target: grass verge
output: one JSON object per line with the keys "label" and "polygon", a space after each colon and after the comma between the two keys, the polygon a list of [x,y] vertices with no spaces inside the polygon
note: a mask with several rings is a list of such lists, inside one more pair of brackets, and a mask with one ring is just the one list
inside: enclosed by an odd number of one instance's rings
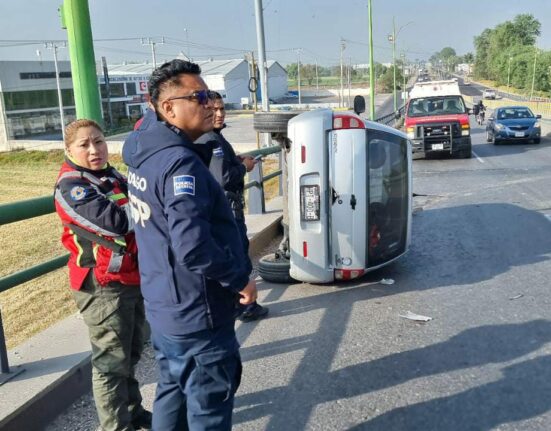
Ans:
{"label": "grass verge", "polygon": [[[35,334],[43,330],[76,311],[69,286],[67,269],[63,268],[0,293],[0,307],[8,349],[15,347]],[[2,277],[66,253],[60,242],[61,225],[56,214],[51,214],[1,226],[0,227],[0,277]],[[0,154],[0,203],[13,202],[53,194],[55,181],[63,158],[63,151],[14,151]],[[278,178],[274,178],[265,184],[266,200],[278,194]],[[271,156],[264,159],[264,175],[279,169],[277,157]],[[122,172],[127,170],[119,155],[110,155],[110,162]]]}

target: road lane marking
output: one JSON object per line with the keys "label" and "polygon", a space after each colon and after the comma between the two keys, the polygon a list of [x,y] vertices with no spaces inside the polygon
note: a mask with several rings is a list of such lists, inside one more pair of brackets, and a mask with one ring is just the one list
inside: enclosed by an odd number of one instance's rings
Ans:
{"label": "road lane marking", "polygon": [[480,163],[484,163],[486,162],[473,151],[472,152],[472,153]]}

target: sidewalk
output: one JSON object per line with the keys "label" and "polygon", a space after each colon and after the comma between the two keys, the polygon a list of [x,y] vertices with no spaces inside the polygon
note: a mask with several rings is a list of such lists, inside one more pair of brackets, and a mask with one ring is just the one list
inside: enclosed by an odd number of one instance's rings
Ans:
{"label": "sidewalk", "polygon": [[[90,347],[86,327],[78,315],[73,315],[44,331],[12,350],[8,352],[10,370],[17,372],[21,367],[25,370],[0,387],[0,431],[28,431],[41,430],[80,396],[91,389]],[[280,225],[282,202],[281,198],[277,198],[267,203],[267,213],[260,215],[246,215],[246,221],[250,242],[250,254],[254,255],[267,246],[278,233]]]}

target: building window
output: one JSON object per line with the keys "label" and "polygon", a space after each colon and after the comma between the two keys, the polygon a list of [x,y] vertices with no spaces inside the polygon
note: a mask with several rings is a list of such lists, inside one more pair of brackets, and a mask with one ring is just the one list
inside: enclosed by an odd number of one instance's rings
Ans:
{"label": "building window", "polygon": [[126,84],[126,94],[129,96],[133,96],[137,94],[136,87],[136,83],[134,82],[129,82],[127,83]]}
{"label": "building window", "polygon": [[[4,93],[4,100],[7,112],[8,111],[42,108],[49,108],[59,106],[57,90],[38,90],[34,91],[8,92]],[[72,89],[61,89],[63,106],[70,106],[74,105],[74,95]]]}

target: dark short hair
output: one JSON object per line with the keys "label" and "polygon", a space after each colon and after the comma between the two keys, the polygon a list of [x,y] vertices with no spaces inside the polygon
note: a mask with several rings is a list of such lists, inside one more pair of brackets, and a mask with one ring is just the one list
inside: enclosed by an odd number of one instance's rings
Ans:
{"label": "dark short hair", "polygon": [[223,100],[223,99],[222,95],[218,92],[214,91],[211,91],[212,99],[213,100]]}
{"label": "dark short hair", "polygon": [[159,98],[160,92],[167,87],[179,85],[179,76],[182,74],[201,75],[201,69],[198,64],[183,60],[175,59],[161,65],[153,71],[148,83],[148,89],[151,103],[152,103],[156,109]]}

